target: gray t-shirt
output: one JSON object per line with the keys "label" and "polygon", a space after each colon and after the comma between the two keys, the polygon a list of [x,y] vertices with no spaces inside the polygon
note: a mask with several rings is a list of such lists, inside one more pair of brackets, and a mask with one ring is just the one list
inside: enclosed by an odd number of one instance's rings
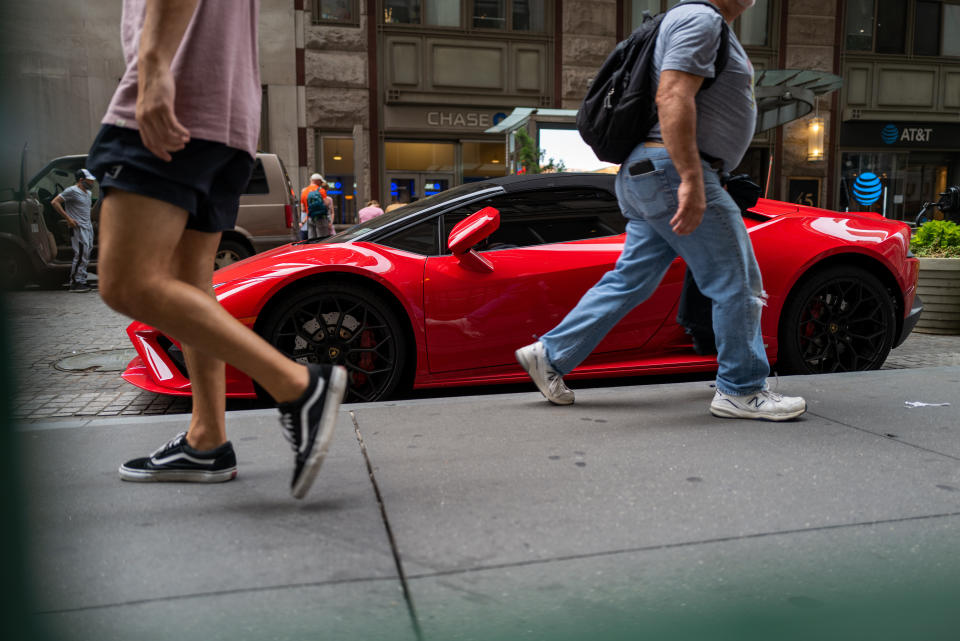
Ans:
{"label": "gray t-shirt", "polygon": [[[747,55],[731,30],[729,37],[729,56],[726,65],[713,85],[697,94],[697,144],[701,152],[723,160],[725,170],[731,170],[739,164],[753,137],[756,119],[756,104],[754,92],[754,70]],[[680,5],[667,13],[662,22],[654,54],[654,65],[658,79],[662,70],[676,70],[708,78],[715,77],[715,62],[720,39],[723,18],[717,11],[705,5]],[[650,131],[649,138],[661,138],[659,123]]]}
{"label": "gray t-shirt", "polygon": [[73,185],[63,190],[60,195],[64,201],[64,207],[69,216],[75,220],[79,226],[88,227],[92,227],[91,218],[91,207],[92,197],[90,192],[86,191],[75,185]]}

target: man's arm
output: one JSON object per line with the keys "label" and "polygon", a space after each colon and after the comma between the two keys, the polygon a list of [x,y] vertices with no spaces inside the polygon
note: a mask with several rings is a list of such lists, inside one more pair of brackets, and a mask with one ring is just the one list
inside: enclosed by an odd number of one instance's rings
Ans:
{"label": "man's arm", "polygon": [[65,218],[71,228],[77,228],[77,223],[73,218],[69,216],[64,207],[64,201],[62,194],[58,194],[51,202],[51,206],[64,218]]}
{"label": "man's arm", "polygon": [[702,168],[696,138],[696,127],[697,117],[695,97],[704,79],[697,75],[675,70],[664,70],[661,74],[656,98],[661,132],[666,148],[681,178],[681,184],[678,191],[678,210],[671,220],[672,231],[680,235],[690,234],[700,225],[706,206]]}
{"label": "man's arm", "polygon": [[136,118],[144,146],[159,158],[168,161],[172,159],[169,152],[183,149],[190,138],[189,132],[178,120],[174,112],[175,85],[170,66],[189,23],[197,7],[199,0],[148,0],[138,53],[138,92],[136,108]]}

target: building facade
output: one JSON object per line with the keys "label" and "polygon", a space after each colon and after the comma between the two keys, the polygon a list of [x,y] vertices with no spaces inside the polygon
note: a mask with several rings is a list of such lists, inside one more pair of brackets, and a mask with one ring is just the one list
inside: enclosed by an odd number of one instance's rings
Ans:
{"label": "building facade", "polygon": [[[455,185],[505,174],[508,164],[506,137],[485,132],[517,108],[577,109],[594,74],[613,47],[641,21],[645,10],[654,13],[676,4],[676,0],[261,0],[260,41],[264,110],[260,149],[280,154],[299,186],[316,170],[333,182],[338,222],[348,223],[367,199],[405,202]],[[760,0],[732,26],[757,70],[804,69],[843,77],[843,89],[818,98],[810,114],[756,136],[740,170],[752,175],[771,197],[826,207],[875,210],[893,218],[912,219],[924,201],[934,200],[947,185],[960,183],[960,41],[953,35],[960,27],[960,0]],[[3,172],[9,184],[24,141],[30,144],[27,175],[54,156],[85,151],[122,70],[119,36],[120,2],[108,0],[74,3],[38,0],[30,3],[3,3],[4,21],[11,35],[1,43],[8,90],[3,99]],[[48,16],[40,26],[35,15]]]}

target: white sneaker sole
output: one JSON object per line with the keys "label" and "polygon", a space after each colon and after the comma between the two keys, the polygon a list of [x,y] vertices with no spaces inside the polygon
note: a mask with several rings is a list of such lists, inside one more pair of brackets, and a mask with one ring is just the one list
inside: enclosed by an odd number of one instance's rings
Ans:
{"label": "white sneaker sole", "polygon": [[801,409],[787,413],[770,413],[757,411],[741,410],[734,407],[718,407],[711,404],[710,409],[711,414],[717,417],[726,418],[738,418],[773,421],[785,421],[794,419],[806,412],[806,405]]}
{"label": "white sneaker sole", "polygon": [[[540,379],[544,378],[543,374],[536,366],[536,357],[528,358],[522,348],[515,351],[515,355],[516,359],[523,369],[526,371],[541,393],[548,401],[556,405],[569,405],[574,403],[574,399],[566,400],[551,398],[548,387],[540,382]],[[534,375],[531,370],[536,370],[538,376]]]}
{"label": "white sneaker sole", "polygon": [[347,380],[347,370],[341,366],[337,366],[332,369],[330,377],[326,382],[324,407],[317,436],[314,445],[313,450],[305,463],[298,479],[291,489],[292,496],[297,499],[303,498],[311,488],[324,458],[330,446],[336,424],[340,406],[346,390]]}
{"label": "white sneaker sole", "polygon": [[226,482],[235,478],[237,474],[237,467],[214,471],[188,470],[164,470],[146,471],[130,468],[123,465],[118,469],[121,480],[133,482],[176,482],[215,483]]}

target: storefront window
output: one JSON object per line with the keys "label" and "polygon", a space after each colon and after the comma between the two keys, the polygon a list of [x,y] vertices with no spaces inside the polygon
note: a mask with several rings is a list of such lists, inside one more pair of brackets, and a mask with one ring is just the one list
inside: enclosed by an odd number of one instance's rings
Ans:
{"label": "storefront window", "polygon": [[840,209],[847,211],[869,211],[879,213],[889,218],[902,219],[904,199],[902,185],[900,180],[901,168],[905,164],[906,154],[884,153],[871,153],[844,153],[842,157],[842,174],[840,196]]}
{"label": "storefront window", "polygon": [[318,136],[317,155],[321,161],[315,164],[319,171],[325,178],[329,186],[327,192],[334,200],[334,223],[341,224],[351,224],[355,222],[357,209],[354,170],[353,139],[344,137]]}
{"label": "storefront window", "polygon": [[846,152],[842,155],[842,175],[840,195],[840,210],[877,212],[888,218],[913,221],[925,202],[934,202],[950,183],[951,174],[957,176],[958,162],[952,154],[938,152],[904,152],[900,153]]}
{"label": "storefront window", "polygon": [[859,51],[898,55],[907,53],[907,35],[912,34],[912,54],[926,56],[960,56],[960,43],[955,36],[960,26],[960,5],[956,1],[926,0],[846,0],[845,35],[845,47],[847,51]]}
{"label": "storefront window", "polygon": [[357,5],[357,0],[314,0],[312,4],[312,22],[319,23],[333,22],[340,23],[359,24]]}
{"label": "storefront window", "polygon": [[517,31],[522,31],[541,32],[545,31],[545,15],[544,0],[513,0],[513,29]]}
{"label": "storefront window", "polygon": [[500,176],[506,175],[505,148],[504,143],[476,142],[463,142],[461,146],[462,170],[463,183],[478,181]]}
{"label": "storefront window", "polygon": [[[766,46],[770,45],[769,26],[769,0],[757,0],[755,6],[742,14],[736,23],[735,28],[736,34],[741,44],[748,46]],[[642,24],[644,13],[647,12],[652,16],[667,10],[678,4],[680,0],[632,0],[628,3],[629,15],[628,29],[632,31]]]}
{"label": "storefront window", "polygon": [[906,3],[901,0],[877,0],[876,50],[878,53],[895,54],[902,54],[905,50]]}
{"label": "storefront window", "polygon": [[429,25],[441,26],[458,27],[461,25],[461,20],[460,11],[461,7],[460,0],[427,0],[425,7],[425,23]]}
{"label": "storefront window", "polygon": [[742,14],[739,20],[739,30],[738,37],[742,45],[749,46],[764,46],[768,45],[768,30],[769,0],[757,0],[755,6]]}
{"label": "storefront window", "polygon": [[388,171],[412,171],[453,172],[454,168],[454,143],[404,142],[393,142],[387,141],[385,145],[385,166]]}
{"label": "storefront window", "polygon": [[506,21],[505,0],[474,0],[473,26],[476,28],[497,29],[506,29]]}
{"label": "storefront window", "polygon": [[421,5],[420,0],[384,0],[384,23],[389,24],[420,24],[420,11]]}
{"label": "storefront window", "polygon": [[941,39],[943,44],[942,55],[947,56],[960,56],[960,19],[960,5],[952,4],[944,4],[943,9],[943,26]]}
{"label": "storefront window", "polygon": [[630,31],[635,29],[643,22],[643,15],[646,10],[651,16],[655,15],[677,4],[680,0],[631,0],[630,5]]}
{"label": "storefront window", "polygon": [[846,15],[846,50],[851,51],[872,51],[873,45],[873,32],[874,0],[847,0]]}
{"label": "storefront window", "polygon": [[914,33],[914,53],[918,55],[937,56],[940,50],[940,30],[936,28],[939,23],[940,15],[940,2],[920,1],[917,2]]}

